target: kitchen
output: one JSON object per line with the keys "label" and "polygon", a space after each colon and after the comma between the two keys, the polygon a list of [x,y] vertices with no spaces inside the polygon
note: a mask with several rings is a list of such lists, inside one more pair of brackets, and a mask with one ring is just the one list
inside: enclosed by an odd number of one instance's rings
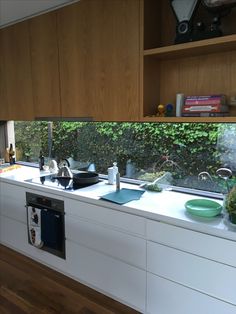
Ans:
{"label": "kitchen", "polygon": [[[228,228],[219,216],[209,223],[186,216],[183,210],[183,204],[192,197],[178,192],[165,191],[161,194],[156,194],[146,191],[140,199],[121,206],[100,200],[101,193],[113,192],[116,187],[107,185],[104,180],[97,185],[70,193],[52,188],[47,188],[23,181],[39,174],[39,169],[30,170],[30,176],[23,167],[1,174],[1,242],[6,245],[83,283],[143,313],[175,313],[187,313],[197,304],[202,306],[195,311],[222,313],[232,313],[235,309],[235,300],[230,288],[235,268],[232,247],[236,238],[232,228]],[[103,2],[82,0],[59,9],[2,29],[0,37],[8,54],[1,52],[2,68],[7,75],[3,83],[0,95],[7,105],[1,108],[1,120],[27,121],[50,119],[67,120],[78,118],[82,121],[93,121],[192,122],[234,122],[233,107],[231,116],[222,118],[153,117],[158,100],[148,82],[150,75],[145,75],[144,89],[140,88],[143,71],[148,74],[160,67],[163,75],[160,90],[154,90],[165,103],[172,101],[178,89],[174,78],[169,91],[171,99],[164,87],[171,71],[168,62],[176,69],[175,61],[161,61],[146,55],[142,70],[143,57],[140,57],[140,11],[143,7],[143,1],[125,1]],[[27,225],[25,216],[26,192],[64,201],[65,206],[66,260],[27,244]],[[224,73],[232,73],[230,82],[225,83],[224,77],[216,78],[215,85],[208,82],[215,70],[209,65],[222,58],[219,41],[213,44],[218,51],[217,57],[214,53],[210,61],[211,52],[209,47],[205,47],[209,63],[208,74],[202,67],[199,75],[206,73],[206,84],[196,85],[196,93],[205,94],[208,90],[213,94],[220,84],[227,95],[233,96],[234,64],[218,64]],[[232,38],[223,57],[233,61],[233,40]],[[162,261],[175,260],[178,267],[176,271],[169,265],[165,268]],[[182,90],[189,94],[193,92],[186,82],[182,82]],[[214,286],[210,279],[215,278],[217,273],[222,284]],[[192,59],[187,60],[178,59],[186,67]],[[146,10],[151,9],[151,1],[145,1]],[[207,274],[195,278],[200,269]],[[121,183],[121,188],[130,188],[129,183]],[[86,24],[95,23],[94,28],[89,29]],[[75,71],[75,65],[81,66],[81,71]],[[160,208],[156,200],[157,196],[161,198]],[[103,18],[104,9],[110,18]],[[77,32],[79,20],[83,26]],[[17,237],[13,236],[17,229],[19,233]],[[124,27],[125,32],[120,32],[120,27]],[[153,82],[159,79],[153,75]],[[140,100],[145,98],[145,106]],[[165,215],[163,215],[163,203],[165,207]],[[173,296],[171,303],[168,294]],[[94,51],[100,57],[96,59]],[[103,33],[98,33],[102,26]],[[112,64],[114,71],[109,71]],[[186,268],[190,270],[186,276]]]}

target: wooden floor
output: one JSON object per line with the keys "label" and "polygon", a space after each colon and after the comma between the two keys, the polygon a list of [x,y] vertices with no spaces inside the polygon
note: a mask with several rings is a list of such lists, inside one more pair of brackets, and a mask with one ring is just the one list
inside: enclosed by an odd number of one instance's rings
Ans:
{"label": "wooden floor", "polygon": [[53,314],[58,313],[68,314],[72,313],[85,314],[110,314],[114,313],[119,314],[133,314],[138,312],[123,305],[73,280],[34,261],[4,246],[0,245],[0,314],[20,314],[29,313],[36,314],[40,313]]}

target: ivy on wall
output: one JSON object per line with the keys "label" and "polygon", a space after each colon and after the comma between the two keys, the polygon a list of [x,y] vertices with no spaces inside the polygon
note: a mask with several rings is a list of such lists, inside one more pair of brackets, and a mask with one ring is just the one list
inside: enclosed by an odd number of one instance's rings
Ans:
{"label": "ivy on wall", "polygon": [[[235,125],[199,123],[141,123],[75,122],[52,122],[52,145],[51,156],[59,161],[61,159],[71,157],[82,162],[92,162],[96,164],[98,173],[107,173],[107,167],[111,166],[113,161],[117,161],[121,170],[121,174],[124,174],[127,161],[130,160],[135,164],[138,170],[144,169],[151,172],[160,170],[164,161],[168,159],[174,161],[181,170],[181,175],[196,175],[201,171],[208,171],[215,174],[216,169],[221,166],[223,162],[221,158],[222,148],[216,150],[218,139],[220,134],[224,134],[224,130],[230,128],[234,131]],[[48,156],[49,150],[48,145],[49,141],[48,122],[43,121],[29,122],[15,122],[16,145],[22,152],[24,160],[28,160],[37,161],[40,149],[42,149],[45,156]],[[227,144],[224,148],[224,155],[228,151]]]}

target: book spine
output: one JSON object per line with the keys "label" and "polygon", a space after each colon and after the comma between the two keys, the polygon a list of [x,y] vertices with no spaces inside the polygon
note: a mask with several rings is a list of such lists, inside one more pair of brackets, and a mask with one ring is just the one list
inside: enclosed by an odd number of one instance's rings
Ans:
{"label": "book spine", "polygon": [[227,112],[229,111],[229,107],[227,106],[223,106],[220,104],[214,104],[210,105],[184,105],[182,113],[192,112]]}
{"label": "book spine", "polygon": [[185,104],[190,104],[195,105],[202,104],[200,105],[217,104],[225,104],[226,102],[226,96],[224,95],[212,95],[210,96],[187,96],[185,99]]}
{"label": "book spine", "polygon": [[224,104],[224,103],[221,99],[217,99],[211,98],[213,99],[205,100],[185,100],[185,105],[204,105],[219,104]]}
{"label": "book spine", "polygon": [[230,116],[229,113],[225,112],[226,113],[218,113],[210,112],[212,113],[208,112],[210,113],[200,112],[202,113],[182,113],[182,117],[225,117]]}
{"label": "book spine", "polygon": [[225,99],[226,97],[226,95],[222,94],[218,94],[220,95],[207,95],[193,96],[195,95],[190,96],[186,96],[185,98],[191,100],[200,100],[209,99],[216,98]]}

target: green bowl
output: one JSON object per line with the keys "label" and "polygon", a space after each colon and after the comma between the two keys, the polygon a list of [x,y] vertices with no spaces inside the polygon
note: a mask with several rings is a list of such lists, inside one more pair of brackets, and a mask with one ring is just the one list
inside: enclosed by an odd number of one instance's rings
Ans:
{"label": "green bowl", "polygon": [[222,204],[221,206],[218,202],[206,199],[193,199],[186,202],[185,205],[186,210],[193,215],[203,217],[212,217],[216,216],[220,214],[222,210]]}

